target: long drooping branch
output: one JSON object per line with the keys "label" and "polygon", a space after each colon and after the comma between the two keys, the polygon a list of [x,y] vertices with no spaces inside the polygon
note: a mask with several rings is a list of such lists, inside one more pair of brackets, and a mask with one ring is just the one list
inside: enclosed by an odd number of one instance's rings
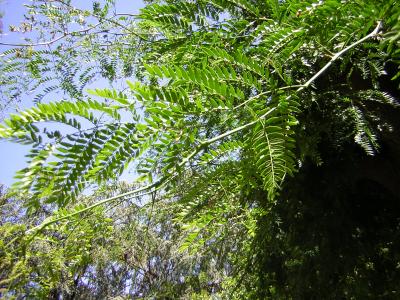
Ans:
{"label": "long drooping branch", "polygon": [[83,213],[96,207],[122,198],[134,195],[139,195],[139,193],[146,191],[154,192],[166,183],[177,175],[177,170],[183,167],[195,156],[199,153],[205,148],[209,145],[215,142],[231,135],[237,132],[241,131],[254,125],[261,119],[265,118],[273,112],[277,108],[273,108],[269,110],[259,118],[251,122],[239,127],[207,140],[200,142],[197,147],[176,166],[175,171],[169,174],[162,177],[158,180],[152,184],[141,187],[137,189],[108,198],[107,198],[85,208],[59,218],[52,219],[45,221],[41,224],[28,230],[27,233],[31,233],[40,230],[49,225],[69,218],[79,214]]}
{"label": "long drooping branch", "polygon": [[[144,186],[137,189],[108,198],[93,204],[85,208],[64,216],[57,218],[46,220],[43,223],[28,230],[27,234],[33,234],[52,224],[80,214],[99,206],[122,198],[135,195],[141,197],[140,193],[146,191],[146,193],[156,191],[166,183],[177,175],[177,170],[185,166],[188,162],[205,148],[211,144],[222,139],[252,126],[259,122],[260,120],[264,119],[273,112],[277,108],[272,108],[255,120],[251,122],[241,126],[210,139],[200,142],[196,148],[178,164],[173,172],[162,177],[157,181],[149,185]],[[378,22],[378,24],[372,32],[366,36],[350,45],[334,55],[330,61],[319,71],[307,81],[304,85],[295,86],[299,88],[295,92],[299,92],[306,88],[329,68],[335,60],[351,49],[368,39],[377,35],[381,26],[381,22]],[[257,99],[255,95],[254,99]]]}

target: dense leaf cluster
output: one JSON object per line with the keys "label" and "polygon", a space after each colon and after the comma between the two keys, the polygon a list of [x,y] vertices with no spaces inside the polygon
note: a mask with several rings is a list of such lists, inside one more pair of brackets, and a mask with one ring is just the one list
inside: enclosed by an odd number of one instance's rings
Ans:
{"label": "dense leaf cluster", "polygon": [[[119,40],[132,39],[143,47],[132,67],[137,71],[138,82],[127,81],[127,90],[97,89],[74,101],[50,102],[11,116],[0,127],[0,137],[32,145],[27,168],[18,173],[17,189],[27,208],[27,219],[4,223],[5,241],[2,245],[2,261],[10,270],[0,284],[10,296],[21,293],[69,297],[102,297],[106,296],[176,298],[215,297],[231,299],[356,299],[395,298],[399,296],[398,230],[400,225],[398,176],[399,88],[399,29],[400,12],[397,1],[278,1],[236,0],[188,1],[150,1]],[[131,165],[139,176],[135,185],[117,193],[107,191],[86,201],[82,195],[88,188],[99,189],[115,179]],[[46,282],[42,282],[43,273],[27,279],[41,263],[49,264],[59,254],[63,266]],[[20,230],[22,251],[40,264],[23,263],[22,254],[5,255],[11,246],[18,248],[11,236]],[[51,258],[35,258],[34,250],[44,237],[54,240]],[[82,244],[71,243],[76,233],[70,226],[82,226]],[[50,131],[43,123],[58,122],[69,129]],[[107,14],[96,5],[93,14],[103,21]],[[63,288],[59,275],[69,273],[70,284]],[[73,258],[87,246],[92,256]],[[35,222],[31,217],[42,214],[45,208],[49,211]],[[113,252],[95,258],[96,251]],[[20,223],[27,223],[30,230],[19,229]],[[78,260],[79,268],[74,269],[72,262]],[[90,222],[100,223],[97,230]]]}

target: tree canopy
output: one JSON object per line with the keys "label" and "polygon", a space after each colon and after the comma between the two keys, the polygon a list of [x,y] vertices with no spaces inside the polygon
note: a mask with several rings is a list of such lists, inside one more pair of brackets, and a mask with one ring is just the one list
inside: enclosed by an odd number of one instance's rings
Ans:
{"label": "tree canopy", "polygon": [[[0,127],[0,138],[31,145],[27,167],[17,173],[17,182],[2,198],[0,257],[0,295],[10,298],[101,299],[109,297],[163,299],[397,299],[400,294],[399,229],[400,225],[399,154],[400,9],[398,1],[360,0],[337,1],[179,0],[151,1],[136,15],[114,12],[114,1],[94,2],[90,9],[75,8],[69,0],[36,1],[30,5],[27,20],[13,30],[37,30],[38,41],[12,45],[1,55],[0,76],[2,97],[9,101],[28,91],[36,93],[33,107],[9,116]],[[131,184],[118,182],[119,176],[131,167],[137,176]],[[100,77],[121,88],[93,87]],[[49,101],[58,91],[60,100]],[[22,71],[26,77],[17,80]]]}

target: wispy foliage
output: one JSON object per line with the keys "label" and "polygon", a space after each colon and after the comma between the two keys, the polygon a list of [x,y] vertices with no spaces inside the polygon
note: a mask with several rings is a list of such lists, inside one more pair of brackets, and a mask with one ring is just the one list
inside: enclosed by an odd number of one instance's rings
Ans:
{"label": "wispy foliage", "polygon": [[[275,1],[214,0],[210,1],[151,1],[128,27],[119,42],[130,37],[143,46],[134,67],[138,74],[138,82],[127,81],[127,90],[97,89],[88,92],[97,99],[75,97],[77,101],[49,102],[12,116],[0,128],[0,137],[32,145],[29,166],[20,172],[15,187],[27,197],[26,205],[32,214],[48,204],[58,211],[81,201],[80,196],[87,187],[105,184],[115,179],[131,165],[138,175],[136,189],[112,196],[60,216],[56,214],[30,229],[29,234],[41,232],[50,226],[59,226],[67,220],[126,198],[157,192],[160,204],[159,216],[170,217],[180,233],[166,240],[179,241],[179,250],[190,254],[205,253],[220,264],[218,271],[224,270],[224,276],[210,281],[215,286],[191,291],[240,298],[307,298],[307,288],[296,295],[301,276],[289,277],[295,281],[290,287],[282,285],[279,271],[269,271],[268,265],[281,250],[282,245],[292,245],[293,237],[280,226],[280,212],[290,210],[290,200],[298,187],[290,188],[289,182],[301,182],[311,168],[331,163],[344,152],[356,154],[361,157],[375,156],[381,151],[380,140],[389,137],[399,124],[391,114],[398,114],[397,94],[398,70],[398,40],[394,32],[398,25],[397,1]],[[112,66],[125,61],[125,57],[104,56],[104,63],[112,67],[102,69],[106,78],[114,79],[119,69]],[[56,122],[73,128],[74,133],[52,132],[37,125],[42,122]],[[102,10],[97,7],[93,13],[108,23],[106,5]],[[285,257],[285,267],[303,265],[301,261]],[[182,277],[186,280],[200,276],[195,268]],[[353,289],[352,274],[340,292]],[[287,252],[294,256],[307,254],[291,248]],[[85,74],[79,80],[86,86]],[[174,209],[173,214],[167,209],[168,204]],[[321,293],[322,299],[333,295]],[[94,50],[93,58],[99,58]],[[175,297],[179,294],[166,294]]]}

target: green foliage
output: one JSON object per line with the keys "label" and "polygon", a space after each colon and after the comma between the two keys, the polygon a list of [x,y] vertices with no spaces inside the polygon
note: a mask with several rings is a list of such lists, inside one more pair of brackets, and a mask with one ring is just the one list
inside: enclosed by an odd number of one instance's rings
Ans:
{"label": "green foliage", "polygon": [[[78,215],[54,226],[48,226],[45,231],[31,234],[26,232],[26,226],[42,220],[46,214],[45,209],[31,218],[22,217],[23,203],[14,199],[8,199],[2,194],[2,214],[7,213],[8,217],[12,217],[9,210],[13,210],[13,221],[2,218],[0,228],[2,235],[2,239],[0,251],[0,262],[2,271],[0,279],[1,294],[12,299],[19,296],[23,293],[31,299],[47,297],[57,290],[64,290],[67,294],[71,292],[76,276],[81,277],[88,265],[93,261],[92,255],[93,247],[97,244],[101,245],[110,238],[113,228],[110,218],[105,218],[103,207],[92,210],[88,218],[82,218]],[[52,217],[60,217],[81,209],[88,202],[83,199],[80,205],[69,209],[62,209],[54,212]]]}
{"label": "green foliage", "polygon": [[[397,296],[398,268],[394,259],[382,264],[378,263],[382,251],[394,251],[395,245],[388,244],[393,239],[400,220],[397,213],[389,214],[383,207],[367,205],[374,199],[362,192],[362,184],[369,183],[371,193],[395,209],[399,193],[389,170],[398,167],[399,94],[398,87],[398,16],[397,1],[268,1],[244,0],[178,1],[151,1],[136,19],[124,25],[120,44],[131,39],[143,47],[136,56],[137,82],[128,81],[124,92],[107,89],[88,90],[97,100],[70,94],[78,100],[40,104],[6,120],[0,129],[0,137],[32,145],[28,167],[18,173],[18,181],[14,188],[23,193],[24,205],[31,217],[48,206],[50,213],[36,222],[28,223],[30,230],[24,231],[17,222],[3,227],[7,242],[14,233],[33,235],[24,247],[35,247],[41,235],[65,230],[74,222],[83,226],[82,242],[93,244],[110,222],[114,222],[113,237],[101,253],[113,250],[101,260],[90,260],[91,270],[72,269],[72,273],[87,274],[95,284],[107,290],[112,281],[120,292],[124,288],[115,282],[120,274],[124,283],[135,280],[140,282],[130,292],[130,296],[170,298],[193,298],[213,295],[229,299],[292,299],[371,298]],[[137,185],[125,191],[109,192],[95,201],[84,201],[82,195],[87,187],[97,188],[115,179],[130,166],[135,167]],[[131,55],[125,47],[121,59],[108,52],[100,58],[102,76],[112,80],[120,76],[117,66]],[[37,255],[40,262],[62,257],[83,264],[74,253],[85,250],[86,244],[74,243],[70,255],[54,250],[51,257]],[[101,21],[101,26],[113,24],[108,2],[103,6],[95,3],[92,14]],[[124,209],[137,208],[136,220],[114,207],[113,221],[108,221],[103,208],[114,204]],[[359,209],[379,226],[378,235],[369,241],[369,226],[356,214]],[[38,290],[47,296],[62,277],[51,276]],[[11,282],[35,272],[22,264],[23,268],[12,267]],[[44,129],[51,121],[73,128],[74,132]],[[89,230],[92,212],[98,215],[100,229]],[[385,279],[374,281],[378,273],[370,271],[378,264]],[[45,12],[57,17],[57,7],[48,6]],[[113,273],[108,283],[95,277],[106,277],[110,268]],[[61,76],[65,82],[73,81],[67,71]],[[96,42],[91,59],[99,58]],[[86,295],[110,295],[89,290]],[[89,67],[80,78],[84,86]],[[13,256],[6,256],[5,263],[12,265]],[[140,209],[134,200],[130,197],[144,201]],[[32,64],[32,76],[41,71]],[[358,230],[366,233],[365,238],[356,237]],[[342,245],[337,231],[347,238]],[[147,262],[147,271],[138,275],[137,270],[143,270]],[[381,236],[386,230],[391,236]]]}
{"label": "green foliage", "polygon": [[[25,143],[32,143],[33,147],[29,154],[29,167],[20,171],[17,176],[22,179],[14,185],[21,192],[33,192],[34,197],[31,202],[32,208],[38,208],[40,198],[46,198],[47,203],[55,202],[62,205],[75,198],[85,187],[89,178],[99,181],[103,180],[106,172],[110,171],[116,175],[122,173],[125,165],[132,159],[137,148],[135,144],[139,140],[134,123],[119,123],[121,117],[118,111],[126,106],[127,101],[123,96],[109,91],[99,90],[95,93],[115,100],[114,105],[93,100],[72,102],[67,101],[45,104],[41,104],[18,115],[14,115],[4,122],[9,126],[1,126],[1,136]],[[73,133],[62,135],[59,130],[55,131],[49,131],[45,128],[41,132],[35,124],[40,122],[55,122],[68,125],[74,129]],[[83,120],[89,121],[92,127],[87,128]],[[108,122],[100,120],[106,116],[111,118]],[[133,117],[137,118],[134,110],[131,110]],[[130,153],[130,157],[126,157],[126,153]],[[73,115],[72,119],[69,115]]]}

